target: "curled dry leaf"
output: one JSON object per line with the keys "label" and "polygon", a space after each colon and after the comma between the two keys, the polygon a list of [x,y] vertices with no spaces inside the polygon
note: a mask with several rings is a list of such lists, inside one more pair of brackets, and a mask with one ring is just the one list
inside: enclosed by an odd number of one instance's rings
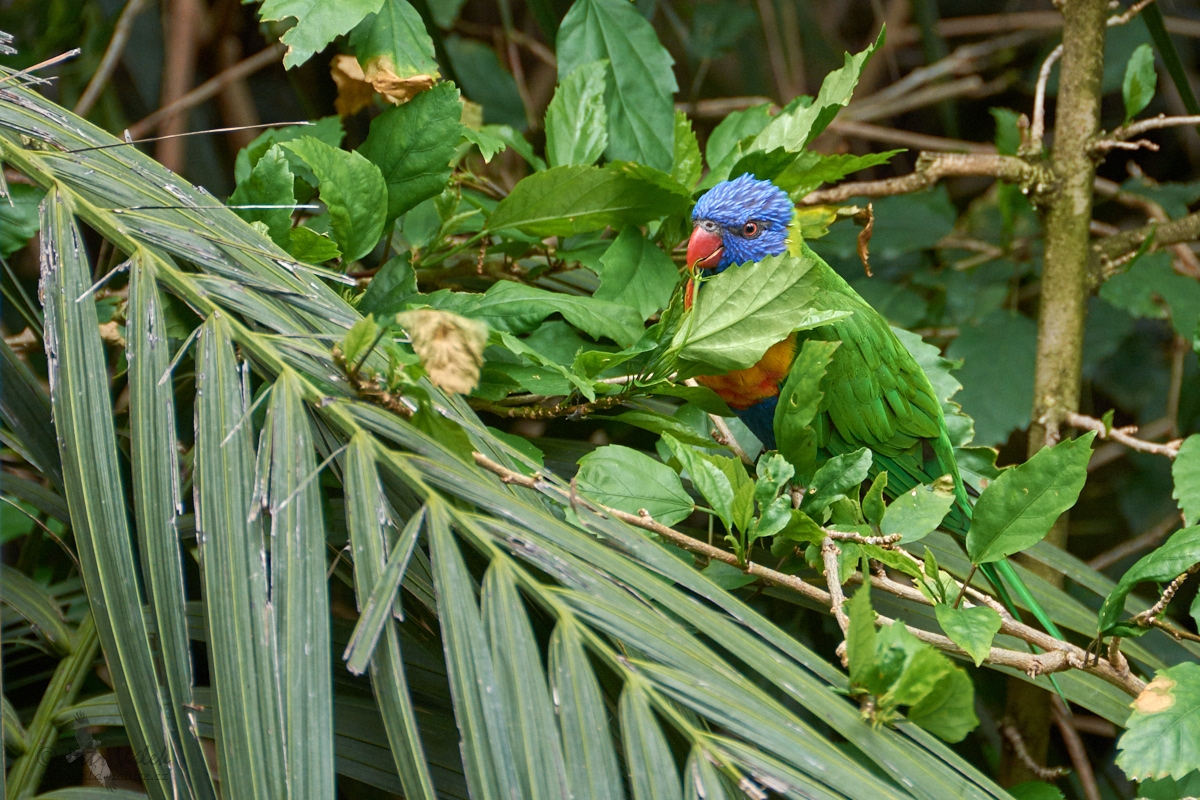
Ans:
{"label": "curled dry leaf", "polygon": [[487,325],[449,312],[429,309],[421,309],[399,313],[395,319],[408,333],[414,349],[432,382],[445,391],[467,394],[477,386],[488,334]]}
{"label": "curled dry leaf", "polygon": [[857,238],[857,253],[862,263],[867,276],[874,277],[869,262],[869,245],[873,232],[874,219],[872,203],[868,203],[865,209],[859,211],[853,218],[856,224],[862,227]]}
{"label": "curled dry leaf", "polygon": [[376,91],[394,105],[402,104],[421,92],[431,88],[436,83],[436,76],[423,74],[401,77],[397,75],[390,60],[383,57],[372,58],[364,69],[353,55],[339,54],[331,61],[331,73],[339,92],[335,105],[338,115],[348,116],[369,105]]}

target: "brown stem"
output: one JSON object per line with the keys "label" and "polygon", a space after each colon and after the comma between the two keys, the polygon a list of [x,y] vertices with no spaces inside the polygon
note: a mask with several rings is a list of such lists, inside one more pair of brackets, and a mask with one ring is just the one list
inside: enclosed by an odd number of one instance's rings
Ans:
{"label": "brown stem", "polygon": [[1111,428],[1107,429],[1103,421],[1074,412],[1067,412],[1063,417],[1064,421],[1073,427],[1095,431],[1100,439],[1110,439],[1137,451],[1164,456],[1173,460],[1177,455],[1182,441],[1177,440],[1163,444],[1156,443],[1137,438],[1131,434],[1137,430],[1135,425],[1132,430],[1123,428]]}
{"label": "brown stem", "polygon": [[[172,0],[165,4],[166,18],[166,51],[164,60],[161,105],[165,109],[170,108],[188,93],[194,78],[198,45],[197,34],[203,13],[198,0]],[[187,115],[172,114],[164,117],[161,128],[163,135],[174,137],[160,141],[156,146],[155,158],[172,172],[182,172],[186,161],[186,139],[174,135],[186,132],[188,124]],[[139,135],[131,130],[130,135],[137,139]]]}
{"label": "brown stem", "polygon": [[241,80],[251,74],[280,60],[286,48],[283,44],[276,43],[230,67],[179,98],[172,103],[163,107],[131,126],[128,131],[132,138],[139,139],[156,129],[166,129],[167,121],[177,116],[181,112],[196,106],[210,99],[232,82]]}
{"label": "brown stem", "polygon": [[912,193],[932,186],[945,177],[966,176],[988,176],[1027,187],[1030,193],[1039,195],[1047,191],[1051,184],[1050,176],[1042,169],[1031,165],[1019,157],[1000,155],[949,153],[927,153],[922,153],[913,173],[897,178],[870,181],[844,182],[833,188],[811,192],[801,200],[801,204],[809,205],[842,203],[856,196],[876,197]]}
{"label": "brown stem", "polygon": [[1078,732],[1072,723],[1070,712],[1059,696],[1054,696],[1052,700],[1054,721],[1060,732],[1073,766],[1082,786],[1086,800],[1100,800],[1101,796],[1086,749]]}
{"label": "brown stem", "polygon": [[1178,513],[1171,513],[1154,525],[1148,530],[1132,539],[1123,542],[1109,550],[1104,552],[1087,562],[1088,566],[1097,571],[1102,570],[1116,563],[1126,557],[1152,548],[1179,526],[1180,522]]}
{"label": "brown stem", "polygon": [[[475,451],[473,458],[477,465],[497,475],[504,483],[521,486],[551,497],[559,502],[589,509],[650,532],[687,551],[711,560],[721,561],[767,584],[788,589],[827,608],[832,606],[832,594],[806,582],[797,576],[783,573],[750,561],[741,561],[733,554],[655,521],[644,509],[634,514],[586,500],[575,493],[554,485],[538,475],[530,476],[509,469]],[[1118,687],[1135,698],[1145,686],[1144,682],[1127,671],[1120,672],[1104,659],[1096,659],[1080,648],[1003,614],[1000,632],[1018,638],[1047,652],[1036,654],[993,647],[984,662],[1019,669],[1032,677],[1070,669],[1082,669]],[[883,577],[871,577],[872,585],[909,601],[928,606],[931,602],[918,590]],[[921,640],[949,653],[966,656],[965,652],[946,636],[908,626],[908,631]],[[877,615],[877,624],[890,624],[893,620]],[[987,597],[989,607],[997,602]]]}
{"label": "brown stem", "polygon": [[86,117],[102,93],[118,63],[128,41],[134,19],[145,9],[148,0],[128,0],[115,25],[113,34],[97,68],[73,110],[76,115]]}
{"label": "brown stem", "polygon": [[[1060,5],[1064,23],[1059,88],[1055,116],[1055,131],[1050,163],[1057,180],[1056,189],[1046,200],[1044,271],[1042,277],[1034,382],[1034,399],[1028,451],[1031,456],[1061,439],[1060,427],[1068,413],[1078,410],[1081,378],[1084,324],[1088,294],[1087,276],[1090,253],[1090,231],[1096,166],[1092,144],[1098,134],[1108,0],[1065,0]],[[1043,689],[1009,679],[1006,708],[1034,762],[1044,762],[1048,750],[1051,706]],[[1013,748],[1004,751],[1001,766],[1001,783],[1009,786],[1036,774]],[[1066,545],[1067,517],[1063,514],[1045,538],[1053,547]],[[1062,575],[1043,566],[1026,561],[1028,567],[1041,577],[1061,585]],[[1036,131],[1031,131],[1031,148],[1036,145]]]}

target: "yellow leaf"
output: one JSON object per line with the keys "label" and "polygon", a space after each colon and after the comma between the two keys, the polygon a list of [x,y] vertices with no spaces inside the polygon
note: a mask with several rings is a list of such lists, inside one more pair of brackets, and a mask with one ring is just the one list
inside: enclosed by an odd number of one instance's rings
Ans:
{"label": "yellow leaf", "polygon": [[384,57],[371,59],[364,69],[353,55],[339,54],[331,60],[331,74],[338,89],[338,96],[334,106],[340,116],[349,116],[369,105],[376,91],[387,101],[395,105],[403,104],[417,94],[432,87],[436,81],[436,76],[421,74],[405,77],[398,76],[391,61]]}
{"label": "yellow leaf", "polygon": [[488,335],[487,326],[481,322],[465,318],[449,312],[430,309],[422,309],[399,313],[395,321],[408,332],[412,345],[432,383],[446,391],[467,394],[477,385]]}
{"label": "yellow leaf", "polygon": [[335,108],[338,114],[343,117],[349,116],[370,105],[374,95],[374,89],[365,79],[364,72],[353,55],[340,54],[335,56],[331,62],[331,74],[338,90]]}

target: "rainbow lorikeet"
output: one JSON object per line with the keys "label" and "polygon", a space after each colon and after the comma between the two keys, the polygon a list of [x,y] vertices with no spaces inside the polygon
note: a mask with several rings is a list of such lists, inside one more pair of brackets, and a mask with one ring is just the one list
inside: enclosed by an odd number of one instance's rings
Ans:
{"label": "rainbow lorikeet", "polygon": [[[924,371],[879,314],[825,262],[806,249],[815,262],[807,276],[818,289],[811,303],[819,311],[848,311],[852,313],[829,324],[793,334],[770,347],[755,366],[721,375],[700,376],[695,380],[715,391],[769,450],[775,448],[774,422],[781,386],[785,381],[803,339],[838,341],[820,386],[824,395],[813,423],[820,450],[831,456],[867,447],[873,452],[872,474],[888,471],[888,493],[895,496],[946,474],[952,477],[957,501],[942,526],[964,537],[970,526],[972,506],[959,472],[940,403]],[[688,269],[717,271],[787,252],[789,228],[795,209],[787,194],[770,182],[745,175],[717,185],[699,199],[693,211],[694,229],[687,248]],[[1051,634],[1063,638],[1007,561],[980,566],[1015,615],[1015,611],[998,577],[1003,576]],[[704,287],[689,279],[683,300],[686,308]]]}

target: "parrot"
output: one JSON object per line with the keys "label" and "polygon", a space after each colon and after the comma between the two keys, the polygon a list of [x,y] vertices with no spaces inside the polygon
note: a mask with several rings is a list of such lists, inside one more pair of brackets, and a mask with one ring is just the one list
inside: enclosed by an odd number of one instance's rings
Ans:
{"label": "parrot", "polygon": [[[821,452],[831,456],[866,448],[872,451],[871,477],[886,469],[888,475],[887,493],[894,497],[948,474],[953,481],[955,502],[941,527],[965,538],[972,518],[972,503],[957,466],[942,407],[926,374],[883,318],[842,277],[802,242],[799,251],[815,262],[806,276],[817,289],[811,303],[817,311],[852,312],[826,325],[792,334],[771,346],[754,366],[720,375],[697,376],[695,381],[715,391],[770,451],[776,448],[774,422],[781,386],[785,382],[799,347],[805,339],[841,342],[833,352],[820,387],[823,394],[813,426]],[[693,231],[688,242],[686,258],[689,277],[684,289],[683,308],[690,309],[704,284],[695,280],[698,271],[714,273],[789,252],[789,229],[796,209],[787,193],[770,182],[747,174],[716,185],[698,199],[692,213]],[[1007,561],[979,566],[1014,616],[1018,616],[1000,576],[1008,583],[1051,635],[1064,638]]]}

